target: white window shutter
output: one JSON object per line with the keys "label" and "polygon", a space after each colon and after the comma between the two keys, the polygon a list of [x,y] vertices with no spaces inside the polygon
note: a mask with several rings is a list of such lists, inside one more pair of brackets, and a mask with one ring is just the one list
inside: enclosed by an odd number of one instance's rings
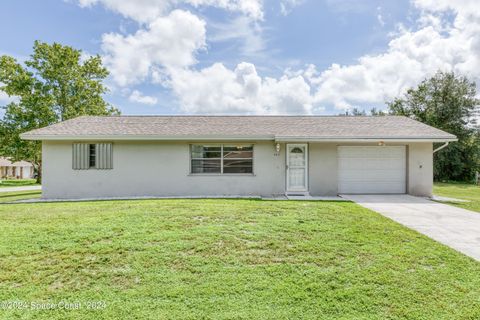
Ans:
{"label": "white window shutter", "polygon": [[113,149],[112,147],[112,143],[97,143],[96,146],[96,168],[99,169],[112,169],[113,167],[113,161],[112,153]]}
{"label": "white window shutter", "polygon": [[84,170],[89,168],[89,153],[88,144],[82,143],[74,143],[73,145],[72,160],[72,168],[75,170]]}
{"label": "white window shutter", "polygon": [[112,143],[108,143],[107,146],[107,158],[106,156],[107,169],[113,169],[113,145]]}

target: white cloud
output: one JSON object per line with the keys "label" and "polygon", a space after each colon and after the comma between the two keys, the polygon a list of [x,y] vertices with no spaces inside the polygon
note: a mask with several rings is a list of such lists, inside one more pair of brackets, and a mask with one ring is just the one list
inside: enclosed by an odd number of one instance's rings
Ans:
{"label": "white cloud", "polygon": [[461,14],[462,15],[479,15],[479,5],[478,0],[412,0],[413,4],[418,8],[434,12],[446,11],[447,10],[452,10]]}
{"label": "white cloud", "polygon": [[[183,113],[216,113],[281,114],[294,113],[309,114],[319,110],[319,106],[333,105],[339,109],[349,108],[355,105],[379,104],[401,94],[438,70],[455,71],[480,80],[480,17],[477,0],[410,0],[421,13],[415,29],[398,28],[384,53],[360,57],[357,63],[350,65],[333,65],[320,73],[312,64],[304,70],[287,70],[277,78],[261,77],[253,64],[240,63],[233,70],[218,62],[207,68],[195,69],[196,53],[206,47],[206,23],[188,11],[176,10],[165,16],[168,11],[180,4],[196,6],[208,5],[242,13],[247,16],[234,18],[229,25],[213,24],[211,41],[243,41],[242,51],[243,55],[254,55],[265,49],[258,20],[263,17],[262,0],[151,0],[129,1],[101,0],[78,0],[85,6],[102,3],[110,9],[142,23],[142,27],[134,34],[128,35],[114,33],[104,34],[102,48],[105,53],[105,63],[109,67],[114,81],[122,87],[148,80],[170,88],[176,96]],[[365,11],[365,4],[352,0],[326,0],[338,10]],[[151,104],[156,103],[156,98],[145,96],[136,90],[129,95],[130,101]],[[302,1],[294,0],[285,0],[280,2],[282,13],[286,14]],[[377,18],[380,24],[384,24],[381,8],[377,8]],[[446,12],[454,12],[454,22],[448,21]]]}
{"label": "white cloud", "polygon": [[[369,55],[361,57],[357,64],[342,66],[335,64],[311,81],[318,85],[316,101],[325,104],[332,104],[341,109],[350,107],[356,104],[380,103],[399,95],[425,78],[434,74],[437,70],[450,71],[455,71],[475,79],[480,78],[480,15],[478,10],[474,11],[475,1],[462,0],[458,1],[436,0],[415,0],[415,5],[424,11],[419,21],[420,28],[416,30],[400,30],[399,34],[390,42],[386,52],[378,55]],[[453,26],[441,18],[444,10],[453,10],[456,15]]]}
{"label": "white cloud", "polygon": [[145,80],[154,72],[158,72],[159,69],[170,69],[186,67],[196,63],[195,52],[205,46],[205,22],[187,11],[175,10],[167,16],[158,18],[150,23],[145,29],[138,30],[135,34],[124,36],[117,33],[103,34],[102,45],[105,55],[104,60],[110,71],[115,82],[122,86],[137,83]]}
{"label": "white cloud", "polygon": [[257,20],[263,19],[262,0],[78,0],[81,7],[88,7],[97,4],[102,4],[111,11],[117,12],[125,17],[130,18],[141,23],[147,23],[153,21],[157,18],[164,15],[170,10],[178,5],[187,4],[195,7],[206,6],[211,6],[235,12],[239,12]]}
{"label": "white cloud", "polygon": [[258,75],[255,66],[249,63],[241,63],[233,70],[227,69],[223,64],[217,63],[210,67],[197,71],[185,69],[177,71],[171,75],[169,85],[178,98],[183,112],[188,113],[216,113],[277,114],[310,114],[313,110],[313,98],[310,86],[304,77],[300,75],[290,76],[286,74],[279,79],[269,78],[263,78]]}
{"label": "white cloud", "polygon": [[[103,35],[102,48],[105,53],[104,60],[110,71],[115,83],[123,87],[145,81],[152,81],[171,88],[178,98],[183,112],[198,113],[311,113],[313,100],[310,86],[301,75],[290,76],[285,75],[278,79],[259,77],[253,64],[241,63],[233,70],[228,69],[222,64],[217,63],[208,68],[194,70],[195,54],[206,46],[205,22],[189,12],[181,10],[172,11],[168,16],[162,16],[176,4],[187,3],[194,6],[209,5],[244,13],[245,16],[235,17],[230,24],[213,24],[211,41],[242,41],[241,49],[243,54],[250,56],[257,55],[266,47],[261,35],[262,31],[258,21],[263,18],[262,0],[212,0],[160,1],[146,0],[131,2],[108,0],[79,0],[82,6],[87,6],[102,2],[107,8],[144,24],[136,33],[128,35],[113,33]],[[148,97],[135,90],[129,96],[129,100],[140,103],[154,104],[158,101],[153,97]],[[299,1],[286,0],[290,6],[296,5]]]}
{"label": "white cloud", "polygon": [[137,0],[133,1],[127,0],[78,0],[80,7],[89,7],[98,4],[102,4],[109,10],[119,13],[125,17],[132,19],[139,22],[149,22],[162,15],[167,11],[170,5],[170,1],[166,0]]}
{"label": "white cloud", "polygon": [[209,27],[212,31],[208,40],[211,42],[223,42],[240,41],[240,46],[241,54],[245,56],[256,56],[261,55],[266,46],[266,44],[262,36],[263,31],[260,25],[257,21],[254,21],[247,17],[242,16],[231,20],[229,23],[224,24],[216,23],[210,23]]}
{"label": "white cloud", "polygon": [[377,20],[382,27],[385,26],[385,21],[382,13],[382,9],[381,7],[377,7]]}
{"label": "white cloud", "polygon": [[129,101],[133,102],[138,103],[149,105],[153,105],[157,104],[158,100],[156,97],[155,97],[144,95],[139,91],[138,90],[134,90],[130,95],[129,97]]}
{"label": "white cloud", "polygon": [[289,14],[296,6],[298,6],[304,2],[304,0],[284,0],[280,1],[280,8],[281,14],[285,16]]}

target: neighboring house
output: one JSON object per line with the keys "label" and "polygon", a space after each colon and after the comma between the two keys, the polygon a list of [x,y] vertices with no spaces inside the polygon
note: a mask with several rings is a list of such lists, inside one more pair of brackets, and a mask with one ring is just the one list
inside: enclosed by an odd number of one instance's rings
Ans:
{"label": "neighboring house", "polygon": [[43,198],[88,198],[154,196],[232,196],[298,194],[310,194],[316,196],[331,196],[344,193],[405,193],[421,196],[430,196],[432,192],[433,168],[433,143],[456,141],[456,136],[405,117],[390,116],[374,117],[298,116],[127,116],[93,117],[84,116],[25,133],[21,138],[43,141]]}
{"label": "neighboring house", "polygon": [[34,171],[31,163],[24,161],[11,162],[8,158],[0,157],[0,179],[28,179],[33,178]]}

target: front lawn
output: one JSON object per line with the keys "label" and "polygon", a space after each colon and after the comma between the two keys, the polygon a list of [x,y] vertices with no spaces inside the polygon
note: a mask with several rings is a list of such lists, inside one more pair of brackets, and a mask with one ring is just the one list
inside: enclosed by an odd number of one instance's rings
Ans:
{"label": "front lawn", "polygon": [[[480,264],[469,258],[375,213],[348,202],[263,201],[249,200],[144,200],[0,205],[0,301],[16,301],[28,304],[24,310],[0,309],[0,318],[63,319],[389,319],[480,319]],[[61,302],[81,304],[79,310],[32,310],[32,305],[38,307],[49,301],[54,306]],[[87,302],[100,302],[98,310],[87,310]]]}
{"label": "front lawn", "polygon": [[469,200],[471,202],[460,203],[452,202],[448,203],[450,204],[470,210],[480,212],[480,186],[472,184],[450,183],[435,183],[433,191],[435,195],[465,200]]}
{"label": "front lawn", "polygon": [[40,198],[41,196],[41,190],[29,190],[27,191],[22,191],[4,192],[0,192],[0,203],[10,202],[20,200],[33,199]]}
{"label": "front lawn", "polygon": [[35,179],[8,179],[4,180],[0,179],[0,188],[3,187],[7,187],[24,186],[39,185],[36,181]]}

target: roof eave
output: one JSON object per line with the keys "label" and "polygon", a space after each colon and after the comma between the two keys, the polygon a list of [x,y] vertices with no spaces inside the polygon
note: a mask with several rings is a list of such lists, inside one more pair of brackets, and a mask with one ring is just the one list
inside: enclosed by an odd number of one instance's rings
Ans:
{"label": "roof eave", "polygon": [[343,138],[333,137],[302,137],[280,136],[276,136],[275,139],[276,142],[330,142],[334,143],[351,142],[388,142],[392,143],[411,142],[454,142],[459,140],[455,137],[399,137],[389,138],[379,136],[377,137],[347,137]]}
{"label": "roof eave", "polygon": [[186,141],[184,140],[193,141],[226,141],[224,140],[237,141],[253,140],[260,141],[275,141],[275,136],[237,136],[233,135],[217,136],[210,135],[206,136],[193,135],[173,136],[149,135],[31,135],[23,134],[19,136],[25,140],[59,141],[93,141],[98,140],[121,141]]}
{"label": "roof eave", "polygon": [[442,142],[453,142],[459,140],[454,137],[397,137],[393,138],[377,137],[347,137],[343,138],[335,137],[315,137],[309,136],[305,137],[285,136],[250,136],[234,135],[216,136],[212,135],[204,136],[195,135],[189,136],[170,136],[148,135],[37,135],[21,134],[20,137],[25,140],[58,141],[95,141],[99,140],[122,141],[227,141],[264,141],[287,142],[329,142],[333,143],[352,142]]}

